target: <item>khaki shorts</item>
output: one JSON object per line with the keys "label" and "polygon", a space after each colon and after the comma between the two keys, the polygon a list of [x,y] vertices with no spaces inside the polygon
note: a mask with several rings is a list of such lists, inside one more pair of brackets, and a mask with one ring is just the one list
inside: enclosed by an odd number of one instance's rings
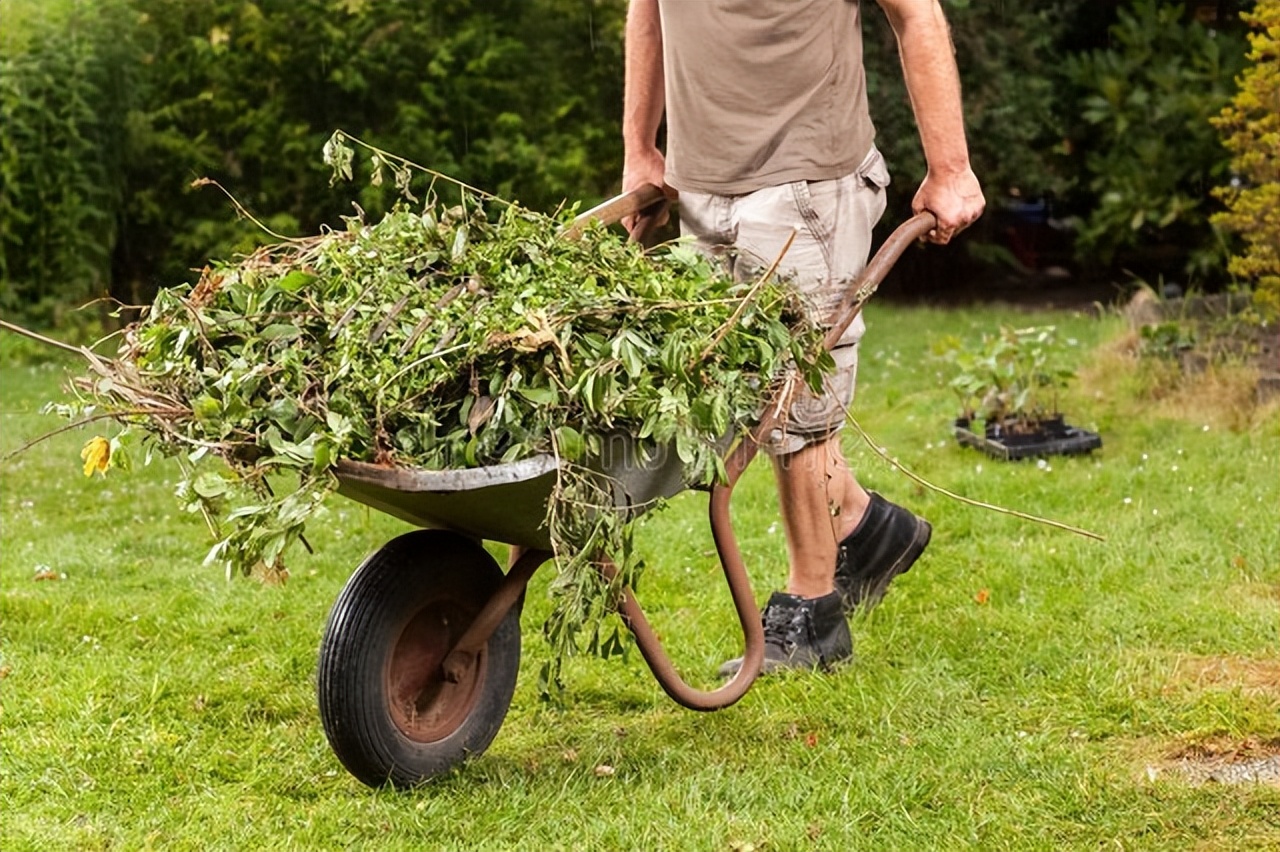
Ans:
{"label": "khaki shorts", "polygon": [[[722,261],[738,280],[753,281],[776,260],[794,229],[796,237],[777,270],[799,290],[814,320],[829,327],[842,298],[867,263],[873,227],[883,214],[889,175],[882,155],[874,148],[855,172],[837,180],[793,182],[734,197],[684,192],[680,194],[681,234],[694,239],[696,248]],[[832,353],[837,369],[826,377],[824,392],[816,397],[800,379],[789,382],[794,388],[784,422],[768,439],[763,449],[773,455],[786,455],[829,438],[842,427],[856,384],[857,346],[866,328],[860,315],[849,327]]]}

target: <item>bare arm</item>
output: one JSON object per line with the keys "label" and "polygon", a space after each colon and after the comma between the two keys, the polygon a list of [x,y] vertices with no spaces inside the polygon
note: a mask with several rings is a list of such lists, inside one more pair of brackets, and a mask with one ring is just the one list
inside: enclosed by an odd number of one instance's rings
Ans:
{"label": "bare arm", "polygon": [[630,0],[625,31],[625,76],[623,120],[624,166],[622,188],[624,192],[647,182],[664,188],[665,160],[657,145],[657,133],[665,107],[662,35],[658,0]]}
{"label": "bare arm", "polygon": [[897,36],[904,74],[925,155],[928,171],[912,203],[916,213],[927,208],[939,218],[938,228],[929,236],[933,242],[944,243],[979,217],[985,206],[981,188],[970,166],[963,121],[959,80],[948,27],[938,0],[878,0]]}

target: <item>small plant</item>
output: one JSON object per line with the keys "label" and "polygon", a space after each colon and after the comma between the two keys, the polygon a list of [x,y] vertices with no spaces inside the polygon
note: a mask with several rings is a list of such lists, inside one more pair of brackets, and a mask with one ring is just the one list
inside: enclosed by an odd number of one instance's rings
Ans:
{"label": "small plant", "polygon": [[[1075,339],[1060,341],[1055,325],[1020,328],[1002,326],[997,334],[984,334],[980,346],[972,348],[956,337],[945,337],[934,345],[934,354],[949,366],[952,374],[948,384],[960,401],[961,415],[953,423],[956,440],[1002,460],[1015,460],[1038,456],[1084,454],[1102,446],[1099,434],[1067,425],[1058,407],[1058,394],[1076,374],[1063,357],[1064,348],[1077,345]],[[981,430],[973,428],[977,419],[985,422]]]}
{"label": "small plant", "polygon": [[1143,326],[1140,331],[1141,342],[1140,351],[1144,355],[1166,358],[1177,358],[1181,353],[1193,349],[1196,343],[1196,333],[1181,322],[1175,321],[1166,321],[1155,324]]}
{"label": "small plant", "polygon": [[1003,325],[997,334],[985,334],[979,347],[969,347],[956,337],[945,338],[935,345],[935,354],[950,366],[953,374],[948,384],[960,401],[962,419],[969,421],[981,419],[1008,432],[1032,432],[1041,422],[1058,415],[1058,393],[1075,375],[1074,370],[1062,363],[1061,346],[1055,326],[1039,326],[1017,329]]}

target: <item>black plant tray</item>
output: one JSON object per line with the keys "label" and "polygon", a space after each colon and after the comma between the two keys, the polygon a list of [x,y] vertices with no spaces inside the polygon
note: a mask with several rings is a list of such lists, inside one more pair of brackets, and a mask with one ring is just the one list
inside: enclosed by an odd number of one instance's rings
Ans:
{"label": "black plant tray", "polygon": [[964,418],[958,418],[954,425],[954,435],[961,444],[976,448],[995,458],[1006,460],[1015,460],[1052,455],[1071,455],[1087,453],[1102,446],[1101,436],[1094,432],[1067,425],[1060,415],[1037,422],[1033,431],[1008,431],[999,423],[986,422],[980,433],[971,428],[977,425]]}

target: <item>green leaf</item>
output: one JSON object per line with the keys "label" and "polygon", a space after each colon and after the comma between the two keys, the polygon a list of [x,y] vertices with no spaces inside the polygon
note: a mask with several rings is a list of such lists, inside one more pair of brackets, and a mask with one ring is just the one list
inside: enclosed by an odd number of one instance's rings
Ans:
{"label": "green leaf", "polygon": [[275,284],[282,290],[289,293],[295,293],[305,289],[316,280],[316,276],[302,271],[295,270],[288,273]]}
{"label": "green leaf", "polygon": [[263,329],[259,335],[263,340],[281,342],[296,340],[301,336],[301,331],[295,325],[281,324],[272,324]]}
{"label": "green leaf", "polygon": [[521,397],[528,401],[537,405],[554,405],[558,403],[559,399],[559,395],[555,387],[548,386],[542,387],[521,387],[516,389],[516,393]]}
{"label": "green leaf", "polygon": [[580,432],[569,426],[565,425],[558,428],[554,431],[556,449],[561,457],[569,461],[579,461],[585,453],[585,442]]}
{"label": "green leaf", "polygon": [[205,472],[198,475],[192,483],[192,489],[200,496],[206,499],[213,499],[224,496],[230,489],[230,483],[220,475],[212,472]]}

